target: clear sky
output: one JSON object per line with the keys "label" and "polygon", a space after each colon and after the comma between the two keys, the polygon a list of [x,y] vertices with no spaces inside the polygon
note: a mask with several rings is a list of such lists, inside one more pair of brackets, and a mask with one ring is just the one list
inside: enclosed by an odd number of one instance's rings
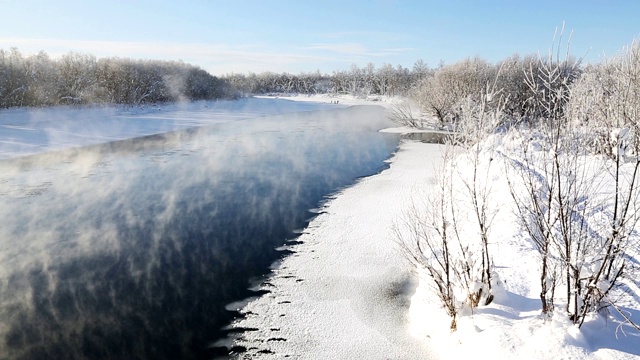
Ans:
{"label": "clear sky", "polygon": [[571,53],[592,62],[614,55],[640,35],[640,0],[483,0],[417,1],[385,0],[225,0],[112,0],[108,1],[76,0],[41,1],[29,0],[0,0],[0,48],[7,50],[15,46],[25,55],[43,50],[54,57],[72,51],[104,57],[122,57],[182,60],[219,75],[234,72],[288,71],[294,73],[319,70],[325,72],[349,68],[353,63],[362,66],[370,62],[378,66],[387,63],[411,67],[416,60],[423,59],[431,67],[442,61],[452,63],[473,55],[494,62],[513,54],[545,53],[551,45],[555,28],[565,25],[567,35],[572,29]]}

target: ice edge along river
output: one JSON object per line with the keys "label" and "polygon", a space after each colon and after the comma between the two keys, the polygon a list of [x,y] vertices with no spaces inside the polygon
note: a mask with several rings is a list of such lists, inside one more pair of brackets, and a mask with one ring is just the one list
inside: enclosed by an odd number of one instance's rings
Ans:
{"label": "ice edge along river", "polygon": [[399,252],[391,231],[394,222],[410,205],[412,194],[427,188],[442,160],[441,154],[442,146],[404,140],[390,161],[390,167],[379,174],[362,179],[356,184],[339,192],[321,210],[320,214],[297,240],[302,242],[290,248],[296,252],[274,266],[273,275],[257,287],[270,292],[248,304],[240,310],[246,317],[236,322],[232,327],[253,329],[241,334],[234,344],[248,349],[240,357],[254,358],[263,356],[320,359],[422,359],[435,357],[429,352],[427,340],[414,338],[409,332],[409,305],[417,283],[410,264]]}

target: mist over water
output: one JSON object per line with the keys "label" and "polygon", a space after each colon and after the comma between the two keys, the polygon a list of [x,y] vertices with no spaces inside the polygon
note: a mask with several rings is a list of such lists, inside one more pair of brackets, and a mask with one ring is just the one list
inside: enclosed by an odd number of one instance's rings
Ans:
{"label": "mist over water", "polygon": [[129,107],[101,106],[39,108],[24,108],[0,110],[0,160],[54,151],[71,147],[91,145],[167,132],[264,116],[317,110],[335,107],[327,104],[287,101],[269,99],[247,98],[233,101],[209,101],[148,105]]}
{"label": "mist over water", "polygon": [[146,359],[210,358],[209,345],[224,334],[220,330],[235,314],[224,309],[226,304],[252,295],[247,288],[250,278],[266,274],[271,263],[286,254],[275,249],[295,237],[294,230],[303,228],[312,215],[308,209],[317,207],[324,197],[366,175],[378,172],[399,143],[398,135],[378,133],[378,129],[391,125],[380,108],[367,106],[299,113],[216,123],[205,127],[0,162],[0,357],[12,359],[93,358]]}

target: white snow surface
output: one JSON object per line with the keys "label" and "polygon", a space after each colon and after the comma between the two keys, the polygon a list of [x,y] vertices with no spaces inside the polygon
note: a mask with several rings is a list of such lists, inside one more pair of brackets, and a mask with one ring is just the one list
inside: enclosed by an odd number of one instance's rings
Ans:
{"label": "white snow surface", "polygon": [[273,275],[258,287],[271,292],[247,304],[242,310],[246,318],[234,324],[235,327],[259,329],[245,332],[236,344],[250,349],[243,357],[286,357],[310,359],[424,359],[433,358],[428,342],[409,334],[409,299],[416,285],[411,265],[397,250],[391,230],[397,214],[403,212],[417,188],[426,185],[441,161],[440,145],[405,142],[391,161],[390,168],[377,175],[362,179],[355,186],[344,189],[326,204],[318,215],[298,239],[302,244],[293,246],[294,254],[285,258],[273,271]]}
{"label": "white snow surface", "polygon": [[377,95],[361,96],[360,97],[347,94],[283,94],[281,95],[272,95],[256,96],[256,98],[275,99],[284,99],[299,102],[307,102],[331,104],[344,105],[378,105],[388,109],[403,101],[401,98],[395,97]]}

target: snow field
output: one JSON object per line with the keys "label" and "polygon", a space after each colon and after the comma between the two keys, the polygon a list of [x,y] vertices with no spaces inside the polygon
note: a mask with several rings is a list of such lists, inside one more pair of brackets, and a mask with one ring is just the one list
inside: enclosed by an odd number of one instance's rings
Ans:
{"label": "snow field", "polygon": [[269,95],[254,96],[257,98],[273,99],[275,98],[289,100],[299,102],[310,102],[343,105],[347,106],[356,105],[378,105],[389,109],[403,100],[399,98],[381,95],[370,95],[365,98],[347,94],[317,94],[313,95],[307,94],[284,94],[279,96]]}

